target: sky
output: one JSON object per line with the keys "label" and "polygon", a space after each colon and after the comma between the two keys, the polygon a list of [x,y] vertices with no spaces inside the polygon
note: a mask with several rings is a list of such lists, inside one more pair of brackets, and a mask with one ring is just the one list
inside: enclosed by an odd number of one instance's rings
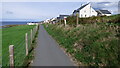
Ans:
{"label": "sky", "polygon": [[30,1],[26,0],[2,0],[2,2],[0,4],[1,5],[0,8],[1,9],[0,12],[0,20],[5,21],[41,21],[55,17],[56,17],[61,14],[69,15],[72,14],[73,11],[78,8],[82,6],[80,5],[88,4],[86,3],[91,2],[92,7],[96,9],[103,9],[108,10],[113,14],[117,14],[118,12],[118,0],[113,0],[109,1],[105,0],[86,0],[82,1],[76,0],[68,0],[70,1],[66,0],[61,0],[61,2],[60,2],[53,0],[49,1],[51,0],[48,1],[48,0],[37,1],[39,0],[28,0]]}

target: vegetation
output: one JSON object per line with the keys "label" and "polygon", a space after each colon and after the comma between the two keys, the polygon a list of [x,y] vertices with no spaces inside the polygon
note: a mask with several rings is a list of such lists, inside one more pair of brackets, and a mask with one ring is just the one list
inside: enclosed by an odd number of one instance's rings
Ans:
{"label": "vegetation", "polygon": [[[93,23],[89,23],[87,22],[88,21],[92,21],[90,19],[86,19],[87,24],[86,22],[85,24],[81,23],[83,21],[81,21],[77,27],[71,26],[75,24],[74,18],[71,17],[71,19],[66,21],[69,25],[68,24],[65,28],[63,24],[48,24],[44,25],[46,30],[48,31],[48,33],[54,37],[60,45],[66,49],[66,53],[67,52],[72,55],[75,59],[77,59],[78,64],[84,66],[115,66],[119,66],[120,64],[120,49],[119,51],[120,45],[118,44],[120,44],[119,40],[120,36],[119,30],[118,30],[120,23],[112,22],[114,23],[103,23],[104,21],[100,23],[95,22]],[[113,16],[108,18],[109,19],[112,21],[111,19],[115,20],[116,16]],[[104,19],[108,17],[103,17],[103,19],[107,20],[108,19]],[[94,20],[93,18],[92,20]]]}
{"label": "vegetation", "polygon": [[0,28],[0,66],[2,66],[2,58],[1,60],[2,56],[2,45],[1,47],[2,43],[2,30]]}
{"label": "vegetation", "polygon": [[[83,18],[79,18],[79,24],[82,24],[80,23],[85,24],[87,23],[88,24],[99,22],[110,23],[119,23],[120,19],[120,15],[114,15],[112,16],[101,16],[93,17]],[[69,24],[71,26],[76,26],[76,22],[75,24],[76,21],[76,17],[71,16],[67,18],[67,24]],[[64,22],[63,20],[62,22]]]}
{"label": "vegetation", "polygon": [[[15,60],[15,66],[19,66],[23,65],[23,64],[25,57],[25,33],[28,33],[28,35],[30,38],[30,30],[34,28],[36,26],[30,25],[22,25],[20,26],[16,26],[7,28],[3,28],[2,31],[2,66],[9,66],[9,45],[14,45],[14,49],[15,47],[14,51],[15,57],[14,56]],[[30,39],[29,37],[28,40],[30,44]],[[30,49],[30,46],[29,47]]]}

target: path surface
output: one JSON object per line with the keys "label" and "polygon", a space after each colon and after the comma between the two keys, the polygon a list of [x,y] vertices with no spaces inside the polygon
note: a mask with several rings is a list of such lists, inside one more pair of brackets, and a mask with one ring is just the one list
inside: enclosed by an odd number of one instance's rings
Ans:
{"label": "path surface", "polygon": [[46,31],[42,25],[40,25],[40,27],[38,37],[38,41],[37,46],[35,50],[35,59],[34,59],[32,64],[30,65],[33,66],[74,66],[73,62],[71,62],[69,57],[60,49],[58,44],[56,42]]}

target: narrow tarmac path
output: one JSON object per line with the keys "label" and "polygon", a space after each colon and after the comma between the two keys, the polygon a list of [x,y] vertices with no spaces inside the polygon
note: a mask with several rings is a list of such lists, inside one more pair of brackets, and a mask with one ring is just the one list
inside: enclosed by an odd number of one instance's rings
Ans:
{"label": "narrow tarmac path", "polygon": [[70,62],[70,58],[62,51],[57,43],[46,31],[42,25],[40,25],[39,30],[38,39],[37,43],[37,47],[35,49],[35,59],[34,59],[32,64],[30,65],[33,66],[74,66],[74,64],[71,60]]}

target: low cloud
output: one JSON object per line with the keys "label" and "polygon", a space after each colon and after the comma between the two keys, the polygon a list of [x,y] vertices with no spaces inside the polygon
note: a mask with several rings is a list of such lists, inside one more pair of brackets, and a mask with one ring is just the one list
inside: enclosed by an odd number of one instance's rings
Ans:
{"label": "low cloud", "polygon": [[13,12],[11,11],[6,11],[6,14],[13,14]]}
{"label": "low cloud", "polygon": [[96,9],[108,10],[113,14],[117,14],[118,12],[118,2],[95,2],[91,4],[93,5],[92,6]]}

